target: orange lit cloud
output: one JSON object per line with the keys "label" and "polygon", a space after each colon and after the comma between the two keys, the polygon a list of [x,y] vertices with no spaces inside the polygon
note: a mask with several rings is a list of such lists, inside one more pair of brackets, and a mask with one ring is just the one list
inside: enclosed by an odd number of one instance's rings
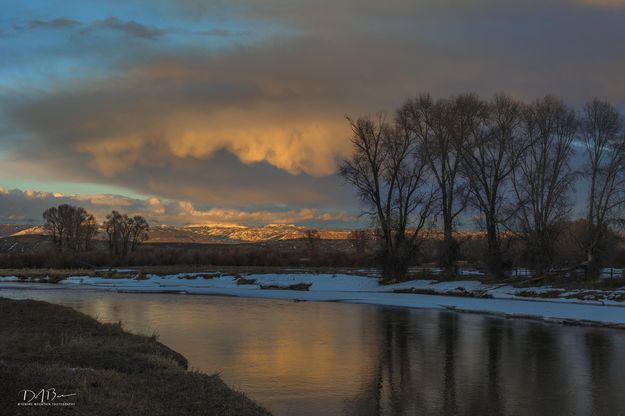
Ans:
{"label": "orange lit cloud", "polygon": [[264,162],[295,175],[304,173],[315,176],[326,176],[336,173],[337,158],[349,152],[348,132],[344,120],[311,120],[303,118],[292,119],[280,109],[270,110],[252,108],[248,109],[231,109],[205,114],[174,114],[161,123],[162,133],[155,138],[150,131],[126,136],[106,136],[93,141],[82,141],[75,144],[74,148],[77,152],[89,155],[94,167],[102,174],[109,177],[132,168],[135,164],[140,164],[148,156],[147,149],[155,146],[166,154],[179,158],[209,159],[218,151],[225,150],[233,154],[243,163],[249,165]]}
{"label": "orange lit cloud", "polygon": [[180,157],[207,158],[219,150],[225,149],[237,156],[242,163],[249,164],[265,162],[296,175],[303,172],[315,176],[329,175],[336,172],[336,160],[338,156],[347,154],[349,150],[348,133],[344,122],[333,120],[310,120],[299,118],[292,121],[287,114],[285,119],[280,120],[281,115],[285,116],[284,112],[278,109],[268,110],[247,110],[231,109],[233,110],[218,111],[206,117],[187,115],[179,117],[170,128],[171,135],[167,137],[168,146],[174,156]]}
{"label": "orange lit cloud", "polygon": [[99,172],[106,176],[112,176],[117,173],[127,169],[139,161],[142,156],[142,150],[146,143],[144,139],[138,136],[124,136],[122,137],[108,137],[104,140],[93,142],[78,142],[75,146],[75,150],[81,153],[89,154],[93,163]]}

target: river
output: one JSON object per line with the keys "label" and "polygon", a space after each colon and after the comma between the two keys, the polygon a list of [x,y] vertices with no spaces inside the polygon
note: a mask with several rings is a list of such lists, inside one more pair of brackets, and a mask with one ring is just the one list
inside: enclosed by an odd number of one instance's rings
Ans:
{"label": "river", "polygon": [[187,357],[191,367],[210,374],[218,372],[227,384],[242,391],[278,416],[293,415],[532,415],[625,415],[625,331],[584,327],[575,327],[460,313],[323,302],[307,302],[192,295],[120,293],[54,286],[1,283],[0,296],[14,298],[32,298],[70,306],[105,322],[121,322],[127,331],[145,334],[157,333],[160,341]]}

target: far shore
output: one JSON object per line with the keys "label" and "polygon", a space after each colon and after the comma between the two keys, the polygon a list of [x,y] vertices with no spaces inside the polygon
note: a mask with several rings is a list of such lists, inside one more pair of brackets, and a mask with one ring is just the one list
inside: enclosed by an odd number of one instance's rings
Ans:
{"label": "far shore", "polygon": [[625,281],[611,281],[604,287],[573,288],[554,285],[532,285],[510,282],[496,282],[483,279],[478,275],[458,276],[458,280],[417,279],[393,284],[382,284],[373,270],[346,270],[342,271],[290,269],[263,271],[206,268],[200,270],[159,275],[131,268],[119,268],[104,270],[80,270],[44,273],[28,276],[0,272],[0,297],[4,288],[27,288],[21,284],[29,283],[29,289],[37,289],[36,283],[58,283],[59,287],[70,289],[88,289],[138,293],[167,293],[265,298],[299,301],[325,301],[366,304],[395,307],[437,309],[468,313],[488,314],[508,318],[519,318],[571,325],[586,325],[625,329]]}

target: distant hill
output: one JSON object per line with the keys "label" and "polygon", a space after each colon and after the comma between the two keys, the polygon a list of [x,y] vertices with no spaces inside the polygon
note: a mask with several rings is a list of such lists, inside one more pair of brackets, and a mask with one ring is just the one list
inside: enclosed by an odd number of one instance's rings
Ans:
{"label": "distant hill", "polygon": [[[270,224],[259,227],[251,227],[235,225],[192,225],[176,227],[164,225],[152,226],[150,230],[148,243],[189,243],[200,244],[249,243],[293,240],[306,238],[305,232],[310,228],[291,224]],[[4,224],[0,224],[0,238],[31,236],[41,236],[45,235],[45,229],[41,226]],[[319,237],[325,240],[349,240],[350,230],[342,229],[318,229]],[[464,240],[484,237],[484,231],[456,231],[455,235],[457,239]],[[442,232],[438,230],[424,230],[423,235],[428,238],[438,240],[442,238]],[[95,238],[105,241],[106,235],[102,229]]]}
{"label": "distant hill", "polygon": [[[305,232],[308,228],[301,226],[289,224],[272,224],[260,227],[232,226],[210,225],[193,225],[177,227],[163,225],[159,226],[153,226],[150,230],[148,243],[195,243],[203,244],[226,243],[243,243],[291,240],[305,238]],[[8,225],[0,225],[0,238],[27,236],[41,236],[45,234],[45,230],[42,226]],[[319,234],[320,239],[335,240],[346,240],[349,236],[350,230],[332,230],[320,229]],[[98,234],[97,239],[106,239],[105,233],[101,230]]]}
{"label": "distant hill", "polygon": [[0,238],[15,235],[15,234],[28,229],[33,228],[32,225],[24,225],[4,224],[0,224]]}
{"label": "distant hill", "polygon": [[[306,227],[289,224],[272,224],[261,227],[230,226],[208,225],[193,225],[181,227],[161,226],[151,228],[148,242],[159,243],[165,242],[170,243],[174,242],[187,243],[221,243],[260,242],[290,240],[305,238]],[[349,235],[349,230],[319,230],[319,236],[323,239],[347,239]]]}
{"label": "distant hill", "polygon": [[22,229],[13,233],[14,234],[12,234],[7,235],[12,237],[30,235],[44,235],[46,231],[44,227],[42,226],[30,226],[30,227]]}

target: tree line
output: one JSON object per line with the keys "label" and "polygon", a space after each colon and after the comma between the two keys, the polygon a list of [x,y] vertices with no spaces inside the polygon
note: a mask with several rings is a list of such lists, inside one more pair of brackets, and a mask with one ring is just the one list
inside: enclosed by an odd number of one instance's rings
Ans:
{"label": "tree line", "polygon": [[113,211],[108,215],[103,223],[98,223],[94,215],[87,212],[84,208],[66,204],[49,208],[43,212],[44,227],[51,238],[57,252],[76,254],[83,251],[88,251],[92,249],[92,242],[100,229],[104,230],[107,237],[110,256],[126,257],[129,253],[134,252],[143,241],[147,240],[149,231],[149,223],[141,216],[130,216]]}
{"label": "tree line", "polygon": [[[555,243],[572,211],[572,194],[575,182],[582,178],[588,181],[584,230],[578,242],[585,252],[584,263],[590,275],[596,278],[600,271],[611,231],[622,223],[625,200],[625,124],[622,116],[611,103],[595,99],[588,102],[578,111],[552,95],[528,103],[502,93],[487,101],[474,94],[463,94],[439,99],[423,94],[407,101],[390,116],[348,118],[352,131],[353,154],[341,163],[340,175],[355,188],[364,208],[379,232],[383,272],[389,277],[402,277],[416,256],[426,228],[441,226],[443,237],[438,249],[438,261],[448,274],[454,272],[460,250],[453,234],[462,215],[472,210],[477,213],[477,222],[486,235],[487,247],[484,261],[490,274],[500,277],[504,272],[502,233],[513,233],[524,241],[526,255],[536,274],[543,274],[552,266]],[[581,169],[574,169],[572,163],[575,153],[582,162]]]}

